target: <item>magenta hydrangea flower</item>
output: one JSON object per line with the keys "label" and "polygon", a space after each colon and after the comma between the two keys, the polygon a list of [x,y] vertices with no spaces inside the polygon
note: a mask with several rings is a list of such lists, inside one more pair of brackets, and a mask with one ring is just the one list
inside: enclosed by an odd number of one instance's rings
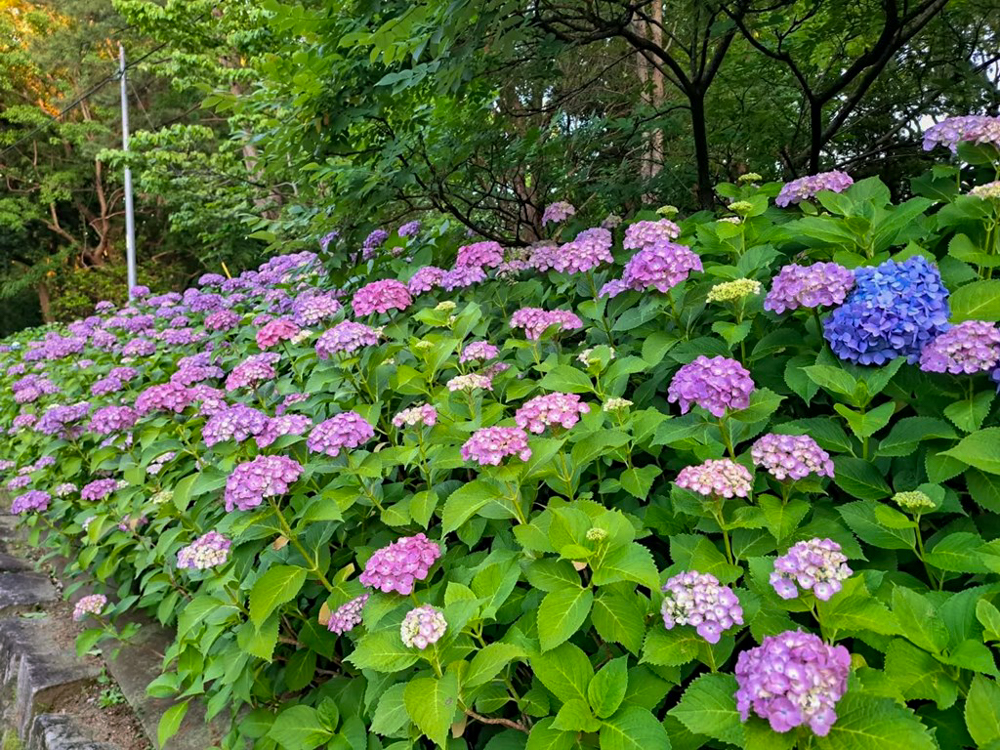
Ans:
{"label": "magenta hydrangea flower", "polygon": [[679,403],[682,413],[687,413],[693,404],[700,406],[718,418],[725,416],[727,409],[740,410],[749,407],[749,397],[756,388],[748,370],[736,360],[720,356],[711,358],[701,355],[693,361],[681,367],[675,374],[668,388],[668,402]]}
{"label": "magenta hydrangea flower", "polygon": [[792,181],[784,185],[775,201],[777,206],[783,207],[809,200],[822,190],[827,190],[838,193],[842,192],[851,186],[854,181],[848,174],[842,171],[832,171],[806,176]]}
{"label": "magenta hydrangea flower", "polygon": [[657,221],[637,221],[626,228],[623,244],[624,249],[632,249],[641,250],[656,244],[663,243],[671,244],[670,241],[680,236],[680,228],[673,222],[668,219],[664,218]]}
{"label": "magenta hydrangea flower", "polygon": [[558,331],[583,328],[583,324],[579,317],[569,311],[563,310],[546,311],[540,308],[525,307],[518,310],[510,317],[510,328],[523,328],[527,339],[537,340],[550,326],[557,326]]}
{"label": "magenta hydrangea flower", "polygon": [[777,558],[768,582],[782,599],[792,599],[797,597],[800,589],[804,591],[812,591],[819,600],[827,601],[842,589],[842,581],[850,577],[853,573],[838,543],[830,539],[814,538],[808,541],[801,541],[792,546],[785,555]]}
{"label": "magenta hydrangea flower", "polygon": [[747,497],[752,489],[753,477],[746,468],[729,459],[709,460],[699,465],[689,466],[681,470],[676,480],[678,486],[708,497]]}
{"label": "magenta hydrangea flower", "polygon": [[769,722],[772,730],[782,734],[806,723],[817,736],[826,736],[837,718],[835,706],[846,691],[850,667],[850,654],[845,647],[827,645],[816,635],[799,631],[787,631],[778,635],[765,637],[759,647],[740,652],[735,670],[738,687],[735,697],[742,721],[747,721],[751,711]]}
{"label": "magenta hydrangea flower", "polygon": [[400,628],[400,635],[404,645],[410,648],[414,647],[423,650],[437,642],[446,633],[447,625],[443,612],[430,605],[424,605],[410,610],[405,616]]}
{"label": "magenta hydrangea flower", "polygon": [[461,454],[464,460],[473,461],[482,466],[489,465],[495,466],[500,464],[505,456],[515,455],[524,461],[529,460],[532,454],[527,442],[528,437],[526,432],[518,427],[488,427],[477,430],[465,443],[461,449]]}
{"label": "magenta hydrangea flower", "polygon": [[352,305],[355,315],[361,317],[374,313],[385,313],[391,310],[404,310],[412,304],[413,300],[405,284],[393,279],[385,279],[370,283],[360,288],[354,295],[352,299]]}
{"label": "magenta hydrangea flower", "polygon": [[244,404],[236,404],[224,408],[214,413],[208,420],[203,429],[202,436],[206,445],[210,447],[225,441],[233,440],[239,443],[263,433],[268,427],[269,418],[265,413]]}
{"label": "magenta hydrangea flower", "polygon": [[370,441],[374,436],[374,428],[360,415],[352,411],[339,413],[333,417],[318,424],[311,431],[307,440],[307,447],[311,452],[323,453],[332,457],[337,457],[342,449],[350,449],[358,447]]}
{"label": "magenta hydrangea flower", "polygon": [[637,291],[652,289],[665,293],[688,278],[691,271],[703,271],[701,259],[689,247],[666,241],[660,241],[643,247],[627,262],[623,270],[621,281],[625,288]]}
{"label": "magenta hydrangea flower", "polygon": [[771,289],[765,297],[764,308],[779,314],[802,307],[807,308],[842,305],[856,282],[852,271],[836,263],[828,262],[804,266],[793,264],[784,266],[773,280]]}
{"label": "magenta hydrangea flower", "polygon": [[580,402],[580,396],[576,394],[555,392],[533,398],[522,405],[515,413],[515,423],[522,429],[537,434],[543,433],[548,426],[556,426],[566,429],[572,428],[579,420],[581,415],[590,412],[590,405]]}
{"label": "magenta hydrangea flower", "polygon": [[223,309],[210,313],[204,320],[204,325],[207,330],[214,331],[227,331],[237,327],[241,322],[241,315],[231,310]]}
{"label": "magenta hydrangea flower", "polygon": [[1000,331],[995,324],[983,321],[970,320],[957,324],[933,339],[925,346],[920,355],[920,369],[926,372],[947,373],[958,375],[963,374],[968,375],[993,370],[1000,362]]}
{"label": "magenta hydrangea flower", "polygon": [[127,406],[109,405],[96,410],[92,416],[88,428],[90,432],[99,435],[103,435],[125,431],[131,429],[137,421],[139,416],[135,410]]}
{"label": "magenta hydrangea flower", "polygon": [[81,498],[85,500],[95,501],[100,501],[118,489],[118,482],[114,479],[107,478],[92,481],[84,486],[81,490]]}
{"label": "magenta hydrangea flower", "polygon": [[466,267],[495,268],[503,262],[504,254],[502,246],[494,241],[483,241],[460,247],[456,258],[455,267]]}
{"label": "magenta hydrangea flower", "polygon": [[439,286],[446,272],[445,270],[434,266],[426,266],[417,270],[409,280],[407,286],[408,291],[413,295],[419,295],[430,291]]}
{"label": "magenta hydrangea flower", "polygon": [[494,358],[498,356],[499,352],[498,348],[486,341],[474,341],[463,348],[459,358],[459,363],[466,363],[472,361],[478,361],[483,362]]}
{"label": "magenta hydrangea flower", "polygon": [[349,631],[362,622],[362,610],[371,595],[367,592],[341,605],[331,613],[327,626],[329,631],[341,635]]}
{"label": "magenta hydrangea flower", "polygon": [[47,492],[36,490],[30,490],[18,496],[11,502],[11,513],[17,515],[32,511],[45,511],[48,507],[51,497]]}
{"label": "magenta hydrangea flower", "polygon": [[666,629],[671,630],[678,625],[690,625],[695,627],[697,633],[710,644],[718,643],[723,632],[743,623],[743,611],[738,598],[730,587],[723,586],[714,575],[695,571],[687,571],[674,576],[665,583],[662,590],[666,595],[661,607],[661,613]]}
{"label": "magenta hydrangea flower", "polygon": [[293,339],[301,330],[297,324],[290,318],[278,318],[268,322],[257,331],[255,336],[258,346],[263,350],[269,349],[285,341]]}
{"label": "magenta hydrangea flower", "polygon": [[573,241],[562,245],[553,255],[552,266],[558,271],[572,274],[590,271],[603,263],[613,263],[614,259],[610,249],[613,242],[611,232],[606,229],[598,227],[581,231]]}
{"label": "magenta hydrangea flower", "polygon": [[575,215],[576,209],[573,205],[565,201],[559,201],[549,205],[544,209],[541,222],[543,226],[552,223],[558,224],[563,222],[571,216]]}
{"label": "magenta hydrangea flower", "polygon": [[177,559],[177,567],[183,569],[193,569],[204,570],[223,565],[227,561],[232,541],[212,529],[178,552]]}
{"label": "magenta hydrangea flower", "polygon": [[274,380],[278,376],[275,366],[280,359],[280,354],[271,352],[251,356],[236,366],[228,376],[225,384],[225,388],[227,392],[244,388],[253,388],[261,383]]}
{"label": "magenta hydrangea flower", "polygon": [[949,117],[925,130],[923,141],[923,149],[928,152],[938,145],[945,146],[955,153],[959,142],[967,142],[979,144],[988,143],[1000,147],[1000,117],[970,115],[966,116]]}
{"label": "magenta hydrangea flower", "polygon": [[408,597],[413,590],[415,581],[421,581],[428,577],[430,568],[442,554],[440,546],[421,533],[411,537],[404,537],[375,552],[367,562],[359,580],[364,586],[388,593],[394,591]]}
{"label": "magenta hydrangea flower", "polygon": [[266,497],[286,495],[290,485],[296,481],[304,469],[296,460],[283,456],[271,456],[263,455],[236,466],[227,479],[224,497],[226,511],[231,512],[235,508],[242,510],[248,510],[259,506]]}
{"label": "magenta hydrangea flower", "polygon": [[362,347],[377,345],[379,338],[378,332],[368,326],[352,321],[345,320],[323,333],[316,342],[315,348],[318,358],[325,360],[336,354],[342,353],[351,354]]}
{"label": "magenta hydrangea flower", "polygon": [[751,447],[751,456],[755,466],[762,467],[775,478],[781,481],[789,478],[793,480],[801,479],[811,474],[830,477],[834,477],[834,465],[828,453],[819,447],[813,438],[807,435],[786,435],[770,433],[759,438]]}
{"label": "magenta hydrangea flower", "polygon": [[287,414],[268,419],[264,430],[254,438],[259,448],[268,447],[280,437],[288,435],[303,435],[313,423],[309,416],[294,414]]}
{"label": "magenta hydrangea flower", "polygon": [[78,622],[84,619],[89,614],[99,616],[102,612],[108,601],[106,596],[101,594],[95,594],[82,597],[76,604],[72,615],[72,619]]}
{"label": "magenta hydrangea flower", "polygon": [[397,428],[410,427],[420,424],[427,426],[435,426],[437,419],[437,410],[432,406],[428,404],[423,404],[405,409],[395,415],[392,420],[392,424]]}

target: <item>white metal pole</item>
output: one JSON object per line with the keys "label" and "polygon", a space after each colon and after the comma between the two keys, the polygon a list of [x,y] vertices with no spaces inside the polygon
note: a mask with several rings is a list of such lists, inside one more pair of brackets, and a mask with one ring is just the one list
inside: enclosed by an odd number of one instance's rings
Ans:
{"label": "white metal pole", "polygon": [[[137,283],[135,243],[134,208],[133,203],[131,169],[125,165],[124,172],[124,194],[126,218],[127,279],[129,300],[133,299],[133,291]],[[127,153],[129,146],[129,123],[125,49],[120,43],[120,71],[123,151]]]}

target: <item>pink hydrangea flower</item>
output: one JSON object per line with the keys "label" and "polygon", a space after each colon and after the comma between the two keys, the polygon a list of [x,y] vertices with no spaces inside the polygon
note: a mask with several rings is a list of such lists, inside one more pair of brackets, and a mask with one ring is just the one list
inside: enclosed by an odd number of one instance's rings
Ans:
{"label": "pink hydrangea flower", "polygon": [[781,599],[792,599],[798,596],[800,587],[803,591],[812,591],[819,600],[827,601],[842,589],[842,581],[850,577],[854,572],[847,566],[847,557],[842,553],[840,544],[830,539],[815,538],[810,540],[798,542],[784,555],[775,560],[774,571],[770,574],[769,582]]}
{"label": "pink hydrangea flower", "polygon": [[435,408],[428,404],[417,405],[403,410],[394,416],[391,423],[398,428],[420,424],[427,426],[435,426],[437,419],[437,412]]}
{"label": "pink hydrangea flower", "polygon": [[89,614],[99,616],[102,612],[108,601],[106,596],[101,594],[95,594],[82,597],[75,605],[72,617],[73,620],[78,622],[82,620]]}
{"label": "pink hydrangea flower", "polygon": [[626,228],[623,244],[623,248],[640,250],[655,244],[676,239],[681,233],[680,228],[673,222],[666,218],[655,221],[637,221]]}
{"label": "pink hydrangea flower", "polygon": [[760,437],[751,447],[751,456],[754,464],[765,469],[769,473],[780,481],[790,478],[795,481],[811,475],[834,477],[834,465],[828,453],[820,448],[813,438],[806,435],[782,435],[771,433]]}
{"label": "pink hydrangea flower", "polygon": [[698,255],[686,246],[666,241],[661,241],[643,247],[627,262],[623,270],[621,281],[625,288],[640,291],[652,289],[665,293],[688,278],[691,271],[703,271],[702,263]]}
{"label": "pink hydrangea flower", "polygon": [[297,324],[290,318],[278,318],[268,322],[256,332],[256,341],[259,347],[263,350],[269,349],[285,341],[293,339],[301,330]]}
{"label": "pink hydrangea flower", "polygon": [[561,246],[558,251],[553,254],[552,265],[557,271],[573,274],[578,273],[584,273],[593,269],[604,263],[613,263],[614,259],[610,249],[613,243],[611,231],[598,227],[581,231],[574,240]]}
{"label": "pink hydrangea flower", "polygon": [[676,482],[678,486],[708,497],[712,496],[725,498],[740,497],[747,497],[752,489],[753,477],[747,469],[729,459],[710,460],[698,465],[685,467],[678,475]]}
{"label": "pink hydrangea flower", "polygon": [[363,347],[377,345],[379,338],[378,332],[363,324],[352,321],[343,321],[322,334],[317,341],[315,348],[318,357],[324,360],[329,358],[333,355],[341,353],[350,354]]}
{"label": "pink hydrangea flower", "polygon": [[552,223],[562,223],[571,216],[575,215],[576,209],[573,205],[565,201],[560,201],[548,205],[544,210],[541,222],[543,226]]}
{"label": "pink hydrangea flower", "polygon": [[193,569],[204,570],[223,565],[228,560],[231,544],[231,540],[213,530],[206,533],[178,552],[177,559],[177,567],[183,569]]}
{"label": "pink hydrangea flower", "polygon": [[426,266],[417,270],[410,279],[407,286],[409,292],[413,295],[419,295],[430,291],[439,286],[442,279],[446,272],[445,270],[434,266]]}
{"label": "pink hydrangea flower", "polygon": [[421,581],[428,577],[430,569],[442,553],[440,546],[421,533],[411,537],[404,537],[375,552],[367,562],[359,580],[365,586],[387,593],[394,591],[408,597],[413,590],[415,581]]}
{"label": "pink hydrangea flower", "polygon": [[499,351],[497,347],[486,341],[474,341],[463,348],[459,358],[459,363],[466,363],[472,361],[485,361],[497,357]]}
{"label": "pink hydrangea flower", "polygon": [[662,590],[666,595],[661,607],[661,613],[666,629],[670,630],[679,625],[690,625],[695,627],[697,633],[709,643],[718,643],[723,632],[743,623],[743,610],[737,597],[730,587],[723,586],[714,575],[695,571],[687,571],[674,576],[667,581]]}
{"label": "pink hydrangea flower", "polygon": [[342,449],[349,449],[358,447],[366,443],[374,437],[374,428],[360,415],[352,411],[348,411],[339,414],[315,426],[310,433],[307,440],[307,448],[313,452],[323,453],[332,457],[337,457]]}
{"label": "pink hydrangea flower", "polygon": [[405,284],[393,279],[385,279],[370,283],[360,288],[354,295],[352,299],[352,305],[355,315],[361,317],[374,313],[386,313],[391,310],[404,310],[412,304],[413,299]]}
{"label": "pink hydrangea flower", "polygon": [[362,610],[371,595],[367,592],[342,605],[332,612],[327,625],[329,631],[341,635],[349,631],[362,622]]}
{"label": "pink hydrangea flower", "polygon": [[589,413],[590,409],[589,405],[580,401],[580,395],[556,392],[536,397],[523,404],[515,413],[515,422],[518,427],[536,434],[542,434],[548,426],[557,426],[567,430],[571,428],[580,420],[580,415]]}
{"label": "pink hydrangea flower", "polygon": [[687,413],[694,403],[720,418],[725,416],[727,409],[740,410],[749,407],[749,397],[756,388],[748,370],[736,360],[720,356],[709,358],[703,355],[681,367],[675,374],[668,388],[668,402],[678,402],[682,413]]}
{"label": "pink hydrangea flower", "polygon": [[405,646],[422,650],[435,643],[443,636],[447,628],[447,622],[442,612],[431,605],[423,605],[409,611],[402,622],[400,629],[400,636]]}
{"label": "pink hydrangea flower", "polygon": [[503,262],[504,254],[502,246],[494,241],[483,241],[460,247],[458,251],[455,266],[463,267],[495,268]]}
{"label": "pink hydrangea flower", "polygon": [[477,430],[466,442],[461,449],[461,454],[464,460],[476,462],[482,466],[489,465],[495,466],[500,464],[505,456],[515,455],[524,461],[529,460],[532,454],[527,442],[527,433],[519,427],[488,427]]}
{"label": "pink hydrangea flower", "polygon": [[227,378],[225,385],[226,391],[231,391],[243,388],[253,388],[260,383],[273,380],[278,376],[275,367],[281,356],[276,353],[263,353],[248,357],[245,361],[236,366]]}
{"label": "pink hydrangea flower", "polygon": [[524,328],[526,337],[533,340],[538,339],[550,326],[557,326],[559,330],[583,328],[583,324],[579,317],[571,312],[563,310],[548,311],[538,308],[525,307],[518,310],[511,316],[510,323],[511,328]]}
{"label": "pink hydrangea flower", "polygon": [[290,485],[296,481],[303,471],[303,467],[297,461],[284,456],[258,456],[251,461],[237,465],[227,479],[224,497],[226,511],[230,512],[237,508],[241,510],[248,510],[259,506],[266,497],[285,495]]}

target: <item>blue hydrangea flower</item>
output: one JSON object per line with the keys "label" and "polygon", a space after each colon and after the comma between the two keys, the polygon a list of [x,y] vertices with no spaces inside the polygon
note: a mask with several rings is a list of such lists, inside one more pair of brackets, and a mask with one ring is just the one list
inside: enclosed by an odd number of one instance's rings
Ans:
{"label": "blue hydrangea flower", "polygon": [[865,365],[881,365],[899,356],[906,356],[911,362],[916,361],[925,345],[948,328],[949,307],[947,290],[936,267],[921,256],[914,256],[901,263],[888,261],[876,267],[863,267],[855,270],[856,285],[844,304],[829,315],[824,324],[824,335],[834,352],[842,359]]}

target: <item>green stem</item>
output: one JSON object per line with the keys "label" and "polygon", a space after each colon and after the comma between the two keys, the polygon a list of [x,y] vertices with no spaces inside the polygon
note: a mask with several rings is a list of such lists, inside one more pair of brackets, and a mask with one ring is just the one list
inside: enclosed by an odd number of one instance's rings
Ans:
{"label": "green stem", "polygon": [[304,559],[309,563],[310,567],[309,571],[316,575],[318,579],[327,590],[332,593],[335,589],[319,568],[318,560],[313,558],[299,541],[284,517],[282,512],[275,498],[271,496],[269,503],[274,511],[284,535],[293,545]]}
{"label": "green stem", "polygon": [[736,456],[733,444],[726,425],[726,417],[718,418],[718,424],[723,442],[731,459],[735,462]]}

